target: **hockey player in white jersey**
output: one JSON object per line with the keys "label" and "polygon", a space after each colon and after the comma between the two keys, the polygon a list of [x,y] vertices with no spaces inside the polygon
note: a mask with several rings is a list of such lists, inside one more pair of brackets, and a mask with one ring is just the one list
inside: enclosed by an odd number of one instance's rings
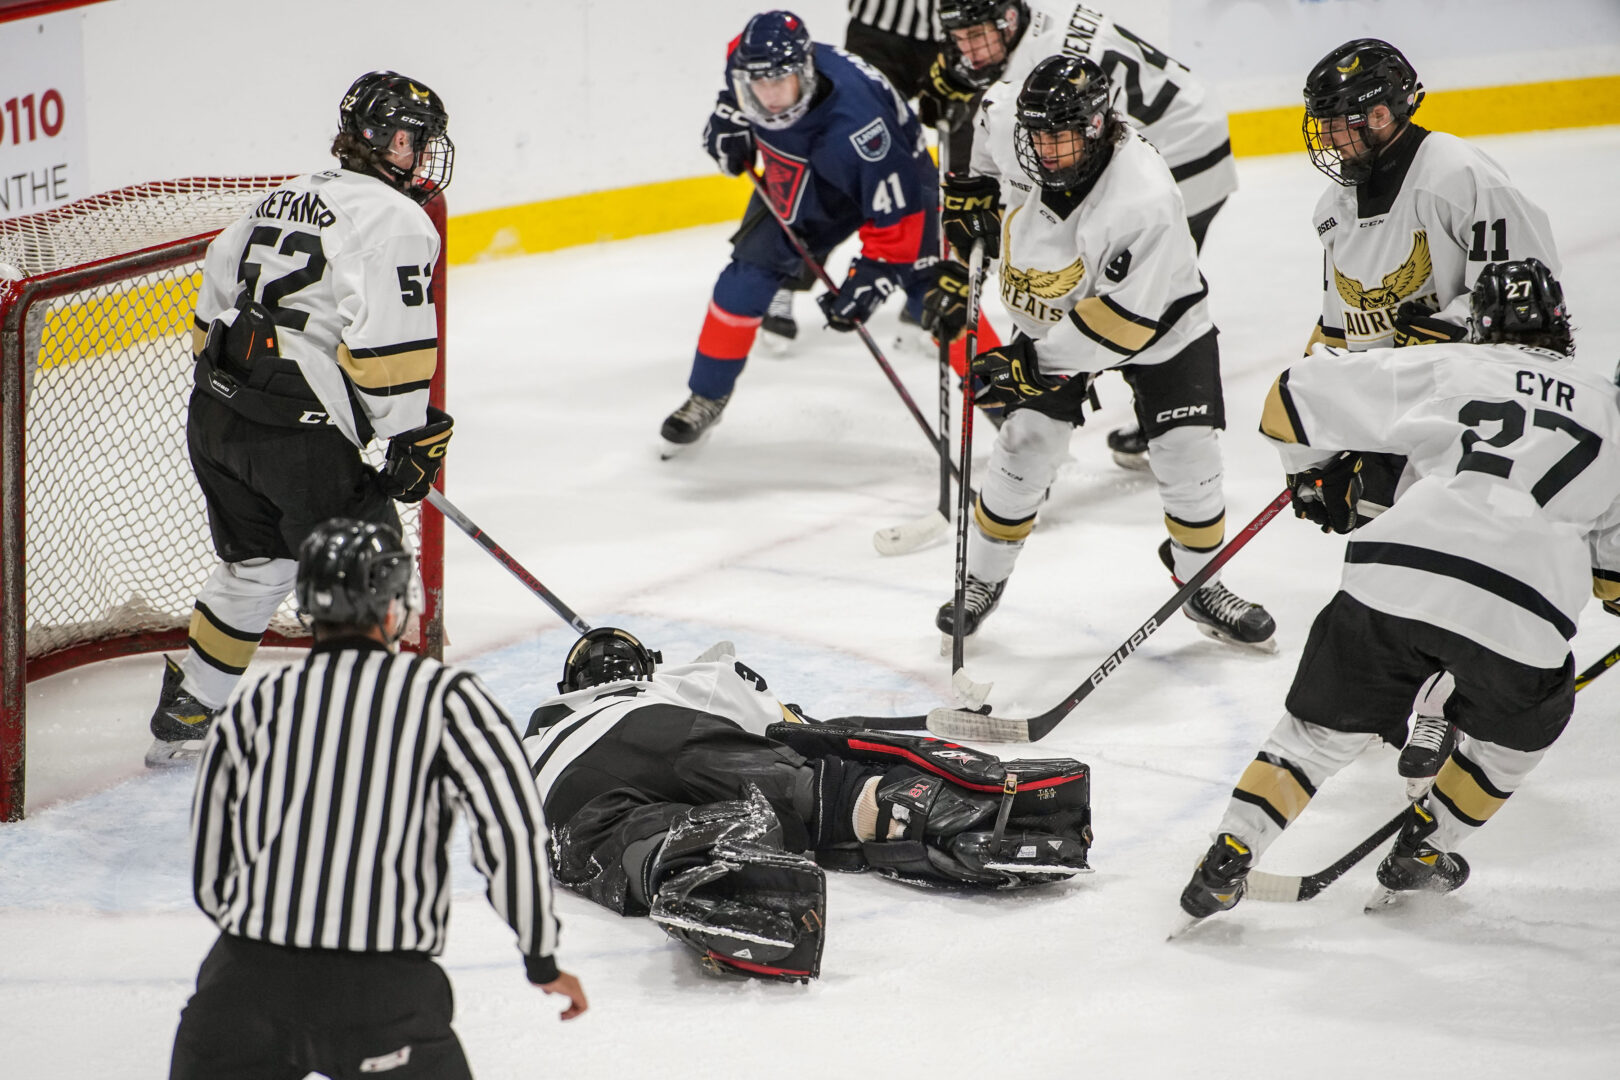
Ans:
{"label": "hockey player in white jersey", "polygon": [[[293,178],[218,236],[207,250],[195,316],[196,369],[186,434],[193,468],[205,497],[218,565],[196,599],[184,661],[167,660],[147,764],[188,761],[198,754],[208,723],[240,679],[275,611],[293,587],[299,543],[320,523],[339,516],[400,527],[392,501],[419,502],[438,473],[452,429],[451,418],[427,402],[437,359],[437,322],[430,281],[439,253],[438,233],[422,207],[448,186],[454,165],[445,106],[431,88],[392,71],[361,75],[342,98],[333,152],[343,167]],[[382,472],[364,462],[359,451],[374,438],[389,441]]]}
{"label": "hockey player in white jersey", "polygon": [[1090,840],[1089,775],[1083,763],[1063,758],[1010,763],[937,739],[872,731],[851,723],[810,721],[772,694],[763,678],[737,660],[728,642],[716,646],[692,663],[659,668],[662,659],[625,630],[601,626],[583,635],[570,650],[557,696],[535,709],[523,740],[553,837],[557,879],[618,914],[649,917],[718,971],[782,980],[808,980],[818,975],[826,913],[823,865],[846,871],[870,870],[926,887],[1007,889],[1061,880],[1085,870]]}
{"label": "hockey player in white jersey", "polygon": [[1228,909],[1242,899],[1248,870],[1326,781],[1376,737],[1399,744],[1412,695],[1437,670],[1451,671],[1457,685],[1444,710],[1461,734],[1427,795],[1414,804],[1393,848],[1378,869],[1379,903],[1411,890],[1451,891],[1467,880],[1469,864],[1453,851],[1515,792],[1568,722],[1573,706],[1573,664],[1568,644],[1589,594],[1620,615],[1620,412],[1614,384],[1571,363],[1573,342],[1561,288],[1545,266],[1535,259],[1482,267],[1471,295],[1473,343],[1350,352],[1324,347],[1282,374],[1267,397],[1260,430],[1277,444],[1286,472],[1309,514],[1346,533],[1355,526],[1358,448],[1407,455],[1414,480],[1395,505],[1355,532],[1348,544],[1340,590],[1314,622],[1280,721],[1238,782],[1213,844],[1180,898],[1184,911],[1197,918]]}
{"label": "hockey player in white jersey", "polygon": [[[1313,164],[1333,181],[1317,203],[1312,221],[1324,248],[1322,312],[1310,340],[1358,350],[1460,340],[1464,336],[1471,288],[1486,263],[1537,257],[1556,277],[1560,267],[1546,214],[1520,192],[1496,162],[1464,139],[1420,127],[1411,120],[1425,95],[1414,68],[1397,48],[1378,39],[1357,39],[1334,49],[1313,68],[1305,82],[1304,138]],[[1419,695],[1410,739],[1398,766],[1415,795],[1441,765],[1456,734],[1440,718],[1452,680],[1440,674]],[[1405,463],[1399,456],[1363,454],[1361,515],[1369,518],[1394,500]]]}
{"label": "hockey player in white jersey", "polygon": [[[935,94],[967,103],[998,79],[1018,87],[1043,58],[1059,54],[1092,58],[1109,77],[1113,110],[1125,115],[1164,157],[1181,192],[1193,241],[1200,249],[1212,220],[1237,186],[1237,171],[1231,148],[1227,114],[1208,87],[1188,68],[1098,10],[1073,0],[940,0],[939,17],[949,41],[934,67]],[[1117,463],[1127,468],[1146,468],[1147,440],[1138,424],[1110,431],[1106,441]]]}
{"label": "hockey player in white jersey", "polygon": [[[981,403],[1008,406],[979,496],[969,545],[965,624],[971,634],[997,604],[1090,394],[1090,383],[1101,371],[1118,369],[1132,387],[1170,533],[1159,554],[1178,582],[1197,572],[1223,543],[1225,515],[1218,430],[1225,426],[1216,335],[1178,189],[1160,153],[1111,111],[1108,79],[1096,63],[1083,57],[1053,56],[1039,63],[1020,87],[998,82],[984,97],[972,173],[998,185],[995,195],[945,209],[945,233],[963,258],[976,238],[1000,259],[1001,298],[1017,329],[1014,341],[978,355],[972,370],[982,380]],[[1267,647],[1275,631],[1271,615],[1215,581],[1197,591],[1183,610],[1207,633],[1232,642]],[[948,602],[938,612],[937,626],[950,633],[955,606]]]}

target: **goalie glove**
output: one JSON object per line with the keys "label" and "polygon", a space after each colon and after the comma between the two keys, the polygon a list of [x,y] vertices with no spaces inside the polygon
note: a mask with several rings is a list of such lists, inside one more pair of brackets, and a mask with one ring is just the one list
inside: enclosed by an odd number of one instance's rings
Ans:
{"label": "goalie glove", "polygon": [[392,499],[406,503],[420,502],[425,496],[439,473],[452,432],[453,420],[448,414],[430,405],[427,410],[428,422],[423,426],[392,437],[389,441],[385,464],[381,476],[385,493]]}
{"label": "goalie glove", "polygon": [[1420,302],[1409,300],[1400,305],[1394,319],[1394,343],[1395,347],[1460,342],[1467,338],[1467,327],[1440,319]]}
{"label": "goalie glove", "polygon": [[967,300],[969,289],[969,275],[966,267],[953,261],[939,263],[935,278],[925,294],[920,325],[940,340],[954,342],[965,333],[967,322]]}
{"label": "goalie glove", "polygon": [[965,263],[970,259],[974,242],[982,240],[986,257],[993,260],[999,257],[1002,209],[999,184],[993,177],[953,173],[947,173],[942,183],[941,227],[945,237],[959,260]]}
{"label": "goalie glove", "polygon": [[1322,531],[1346,534],[1354,530],[1362,521],[1356,509],[1364,489],[1361,456],[1353,451],[1342,451],[1328,462],[1288,477],[1292,504],[1297,517],[1309,520],[1320,526]]}
{"label": "goalie glove", "polygon": [[872,313],[898,286],[897,266],[862,256],[852,260],[847,277],[836,293],[824,293],[818,299],[830,327],[837,331],[848,332],[865,323]]}
{"label": "goalie glove", "polygon": [[[1067,380],[1045,376],[1040,371],[1034,340],[1020,335],[1011,342],[979,353],[972,361],[971,372],[977,383],[974,402],[982,407],[1012,407],[1053,391],[1064,385]],[[1084,373],[1075,375],[1075,379],[1090,380]]]}
{"label": "goalie glove", "polygon": [[727,90],[718,96],[714,109],[705,126],[703,137],[706,150],[727,176],[738,176],[752,167],[755,155],[755,143],[751,125],[738,106],[733,95]]}

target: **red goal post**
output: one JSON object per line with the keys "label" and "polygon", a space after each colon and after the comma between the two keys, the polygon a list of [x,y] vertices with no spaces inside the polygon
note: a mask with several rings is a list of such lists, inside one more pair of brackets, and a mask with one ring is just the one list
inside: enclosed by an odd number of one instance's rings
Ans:
{"label": "red goal post", "polygon": [[[209,178],[151,182],[93,196],[41,213],[0,221],[0,821],[21,820],[25,808],[26,686],[32,680],[107,658],[184,647],[194,598],[215,564],[202,498],[185,449],[185,413],[192,383],[191,329],[204,252],[213,237],[287,177]],[[405,647],[442,654],[443,518],[423,505],[401,508],[406,531],[420,557],[425,608]],[[438,322],[439,360],[429,396],[435,406],[444,407],[445,294],[444,199],[427,207],[442,236],[432,287]],[[308,645],[288,600],[272,621],[265,645]],[[156,702],[158,670],[146,688]]]}

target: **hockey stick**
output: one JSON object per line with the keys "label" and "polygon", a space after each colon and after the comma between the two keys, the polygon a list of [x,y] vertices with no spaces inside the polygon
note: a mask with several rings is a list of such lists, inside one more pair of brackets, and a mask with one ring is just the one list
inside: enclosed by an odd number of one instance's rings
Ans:
{"label": "hockey stick", "polygon": [[[864,324],[856,323],[855,330],[929,441],[930,445],[938,447],[940,439],[888,361]],[[824,286],[836,294],[839,290],[822,265],[813,258],[804,244],[776,207],[767,192],[761,174],[751,169],[747,174],[760,199],[783,230],[793,248],[805,264]],[[954,475],[954,463],[951,468]]]}
{"label": "hockey stick", "polygon": [[1275,498],[1242,530],[1222,547],[1210,561],[1196,573],[1064,700],[1044,713],[1028,719],[1000,718],[989,714],[960,709],[943,708],[932,710],[927,716],[927,729],[947,738],[1010,742],[1035,742],[1044,737],[1132,654],[1263,527],[1291,502],[1291,491],[1286,489]]}
{"label": "hockey stick", "polygon": [[1620,645],[1616,647],[1582,671],[1575,678],[1574,687],[1575,691],[1579,691],[1618,662],[1620,662]]}
{"label": "hockey stick", "polygon": [[576,631],[583,634],[592,627],[526,570],[499,545],[458,509],[437,488],[430,488],[426,501],[455,524],[467,535],[490,554]]}
{"label": "hockey stick", "polygon": [[[983,705],[991,689],[991,683],[978,683],[967,674],[964,667],[968,533],[973,494],[971,487],[972,450],[975,400],[969,382],[963,389],[959,455],[961,476],[957,511],[955,560],[955,583],[951,645],[952,669],[951,686],[959,704],[973,711]],[[973,245],[966,303],[967,327],[965,341],[965,354],[970,377],[977,344],[977,320],[981,289],[986,267],[984,245],[981,239]]]}

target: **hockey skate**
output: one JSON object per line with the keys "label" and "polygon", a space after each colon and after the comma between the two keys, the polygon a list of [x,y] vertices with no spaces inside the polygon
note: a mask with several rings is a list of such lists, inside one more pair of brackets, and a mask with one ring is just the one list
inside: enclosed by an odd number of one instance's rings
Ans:
{"label": "hockey skate", "polygon": [[1229,833],[1221,833],[1203,856],[1180,897],[1180,908],[1195,922],[1213,915],[1234,908],[1246,892],[1246,880],[1253,861],[1251,850]]}
{"label": "hockey skate", "polygon": [[664,420],[661,429],[661,435],[666,444],[662,456],[666,459],[699,441],[718,422],[729,399],[729,394],[717,399],[692,393],[684,403]]}
{"label": "hockey skate", "polygon": [[1372,911],[1395,905],[1403,894],[1416,891],[1444,893],[1457,889],[1468,880],[1470,868],[1466,860],[1458,854],[1438,850],[1426,842],[1439,825],[1432,814],[1420,803],[1414,803],[1394,847],[1377,869],[1378,888],[1368,900],[1365,910]]}
{"label": "hockey skate", "polygon": [[780,289],[774,294],[761,323],[761,330],[778,338],[783,343],[796,339],[798,328],[793,312],[792,300],[793,294],[791,289]]}
{"label": "hockey skate", "polygon": [[1451,753],[1456,743],[1456,729],[1442,717],[1418,712],[1414,716],[1410,737],[1401,752],[1398,762],[1398,773],[1405,779],[1408,798],[1415,800],[1422,798],[1427,792],[1440,768]]}
{"label": "hockey skate", "polygon": [[149,722],[154,741],[144,757],[147,767],[165,767],[175,765],[190,765],[200,757],[213,711],[182,689],[183,674],[180,667],[172,658],[165,656],[165,672],[158,705]]}
{"label": "hockey skate", "polygon": [[[1197,590],[1181,609],[1206,636],[1219,641],[1251,648],[1268,653],[1274,653],[1278,650],[1274,638],[1275,622],[1263,607],[1243,599],[1217,581],[1209,583]],[[1170,540],[1166,539],[1159,548],[1160,558],[1178,585],[1183,584],[1176,578]]]}
{"label": "hockey skate", "polygon": [[1116,465],[1122,468],[1137,471],[1150,468],[1147,455],[1148,441],[1138,425],[1134,424],[1110,431],[1106,437],[1106,444]]}
{"label": "hockey skate", "polygon": [[[971,636],[977,631],[981,623],[998,605],[1006,586],[1006,579],[992,583],[983,581],[969,574],[964,589],[965,616],[964,621],[964,637]],[[953,645],[955,598],[939,607],[936,617],[936,626],[944,635],[942,646],[942,655],[950,655]]]}

